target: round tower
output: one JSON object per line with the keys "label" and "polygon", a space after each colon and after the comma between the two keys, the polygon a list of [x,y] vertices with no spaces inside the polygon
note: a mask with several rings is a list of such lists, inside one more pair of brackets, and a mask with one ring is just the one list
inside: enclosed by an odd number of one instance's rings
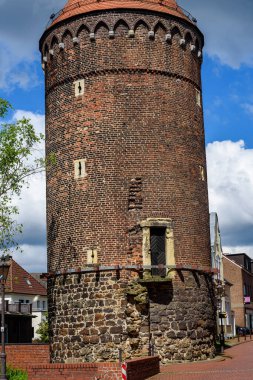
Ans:
{"label": "round tower", "polygon": [[46,80],[46,152],[56,156],[56,163],[47,172],[48,278],[50,327],[51,337],[51,358],[53,362],[66,362],[116,360],[121,347],[126,358],[148,354],[152,346],[164,363],[170,360],[198,360],[213,356],[215,314],[210,257],[209,220],[201,84],[201,72],[203,37],[192,17],[188,15],[172,0],[159,1],[123,0],[69,0],[62,11],[55,16],[39,42]]}

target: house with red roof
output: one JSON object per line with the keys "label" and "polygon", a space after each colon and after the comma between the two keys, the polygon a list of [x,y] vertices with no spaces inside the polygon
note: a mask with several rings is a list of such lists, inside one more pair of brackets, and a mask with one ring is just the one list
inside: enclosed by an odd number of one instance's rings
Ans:
{"label": "house with red roof", "polygon": [[46,316],[47,308],[47,290],[45,285],[34,277],[19,265],[16,261],[12,259],[6,284],[6,293],[5,297],[6,305],[6,311],[5,315],[7,335],[5,340],[10,343],[30,343],[33,338],[38,338],[36,332],[39,325]]}

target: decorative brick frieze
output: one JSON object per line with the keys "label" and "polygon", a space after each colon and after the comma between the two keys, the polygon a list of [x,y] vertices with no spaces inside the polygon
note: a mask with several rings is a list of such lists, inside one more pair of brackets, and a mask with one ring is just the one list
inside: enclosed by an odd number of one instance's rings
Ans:
{"label": "decorative brick frieze", "polygon": [[62,42],[65,36],[68,34],[73,38],[79,37],[84,30],[87,34],[92,33],[95,35],[102,25],[108,32],[107,37],[110,37],[109,31],[119,32],[120,27],[124,25],[127,36],[129,31],[134,32],[141,24],[144,25],[147,31],[147,39],[148,37],[148,32],[151,31],[155,34],[162,28],[166,35],[170,33],[174,36],[178,35],[179,37],[188,41],[191,40],[198,43],[197,44],[202,50],[204,44],[203,37],[198,28],[191,24],[190,25],[183,20],[173,18],[173,16],[153,14],[147,11],[144,16],[142,12],[134,11],[130,12],[126,10],[122,12],[118,11],[111,12],[106,11],[95,14],[77,16],[71,23],[63,23],[52,27],[48,30],[46,30],[40,42],[40,48],[43,52],[47,46],[52,46],[55,40]]}

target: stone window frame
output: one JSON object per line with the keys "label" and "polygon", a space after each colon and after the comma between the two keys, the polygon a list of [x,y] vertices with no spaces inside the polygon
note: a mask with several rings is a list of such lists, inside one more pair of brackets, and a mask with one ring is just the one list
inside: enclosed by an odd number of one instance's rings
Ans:
{"label": "stone window frame", "polygon": [[201,91],[197,89],[196,90],[196,102],[197,106],[201,108]]}
{"label": "stone window frame", "polygon": [[205,181],[206,179],[205,169],[203,165],[199,165],[199,178],[201,181]]}
{"label": "stone window frame", "polygon": [[78,97],[84,95],[85,89],[85,84],[84,79],[81,79],[77,80],[73,82],[74,88],[75,97]]}
{"label": "stone window frame", "polygon": [[[86,166],[87,158],[83,159],[74,160],[74,177],[76,180],[81,179],[87,177]],[[81,165],[81,175],[79,172],[79,165]]]}
{"label": "stone window frame", "polygon": [[[150,238],[150,232],[151,228],[158,227],[166,229],[165,236],[165,255],[166,265],[175,265],[174,239],[174,221],[170,218],[148,218],[140,223],[143,234],[142,252],[143,258],[143,266],[151,266],[151,259]],[[166,268],[166,276],[168,276],[169,268]],[[151,273],[149,271],[145,273]]]}

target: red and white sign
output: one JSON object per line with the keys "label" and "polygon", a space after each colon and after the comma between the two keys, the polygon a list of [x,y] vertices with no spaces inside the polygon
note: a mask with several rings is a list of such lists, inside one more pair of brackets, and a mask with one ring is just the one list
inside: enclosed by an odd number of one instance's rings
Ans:
{"label": "red and white sign", "polygon": [[122,363],[122,380],[127,380],[127,367],[126,363]]}

